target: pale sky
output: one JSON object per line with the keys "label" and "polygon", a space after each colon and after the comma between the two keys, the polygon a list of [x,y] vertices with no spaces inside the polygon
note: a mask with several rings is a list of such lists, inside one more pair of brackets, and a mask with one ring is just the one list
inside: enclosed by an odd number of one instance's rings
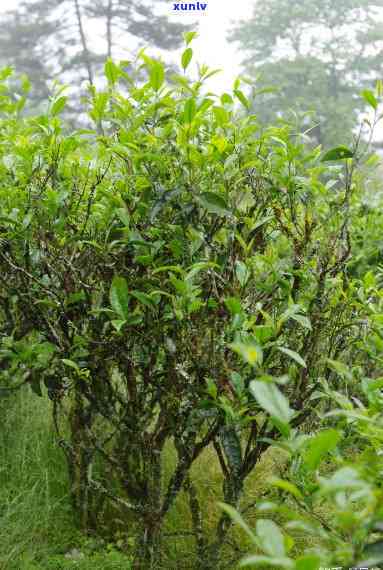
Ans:
{"label": "pale sky", "polygon": [[[200,63],[205,63],[212,68],[219,68],[223,71],[211,80],[212,89],[230,89],[233,81],[240,72],[241,56],[236,49],[235,44],[227,42],[226,36],[232,22],[242,19],[246,19],[251,15],[255,0],[237,0],[233,2],[229,0],[201,0],[209,4],[205,12],[184,12],[177,16],[177,21],[199,21],[199,37],[193,41],[192,46],[195,52],[195,59]],[[170,10],[173,6],[173,2],[169,2]]]}
{"label": "pale sky", "polygon": [[[173,0],[168,0],[169,15],[173,20],[183,22],[199,21],[199,37],[193,41],[192,47],[195,53],[195,60],[201,63],[206,63],[209,67],[222,69],[221,73],[212,78],[209,82],[209,87],[213,90],[230,90],[233,80],[239,75],[241,57],[233,44],[227,42],[226,36],[232,20],[246,19],[251,13],[255,0],[236,0],[232,2],[228,0],[199,0],[207,4],[206,11],[180,12],[173,12]],[[17,0],[0,0],[0,13],[17,5]],[[161,3],[161,14],[166,8],[166,3]],[[178,2],[185,2],[188,0],[174,0]]]}

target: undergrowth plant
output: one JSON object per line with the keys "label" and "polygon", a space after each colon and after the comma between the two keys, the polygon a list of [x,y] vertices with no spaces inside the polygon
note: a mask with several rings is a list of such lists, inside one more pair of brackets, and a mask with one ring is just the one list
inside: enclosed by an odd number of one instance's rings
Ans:
{"label": "undergrowth plant", "polygon": [[[383,466],[382,455],[383,431],[382,363],[383,315],[383,292],[376,279],[369,273],[359,288],[358,295],[361,302],[369,306],[367,317],[372,329],[360,340],[360,347],[367,355],[366,366],[347,364],[337,361],[328,361],[340,383],[338,389],[333,388],[334,378],[322,381],[314,399],[329,403],[330,410],[320,414],[321,427],[316,433],[306,434],[295,432],[275,444],[290,457],[283,478],[272,478],[269,483],[271,488],[280,492],[273,500],[260,501],[256,507],[256,524],[253,530],[239,513],[226,504],[221,506],[250,539],[256,552],[242,560],[242,567],[270,567],[274,569],[315,570],[322,568],[346,568],[362,570],[377,570],[383,563],[383,501],[381,479]],[[294,548],[298,536],[307,538],[316,537],[315,543],[303,554]]]}

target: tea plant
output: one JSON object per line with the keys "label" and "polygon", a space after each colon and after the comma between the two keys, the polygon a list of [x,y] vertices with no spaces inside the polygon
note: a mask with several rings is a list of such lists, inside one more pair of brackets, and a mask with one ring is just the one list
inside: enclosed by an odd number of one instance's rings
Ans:
{"label": "tea plant", "polygon": [[[357,288],[347,272],[352,249],[352,227],[362,185],[355,181],[361,154],[359,140],[353,148],[313,149],[287,122],[261,130],[255,116],[237,112],[235,102],[247,108],[248,102],[237,79],[233,92],[217,97],[204,87],[212,71],[202,65],[194,82],[185,74],[193,54],[188,33],[181,63],[185,73],[166,78],[163,64],[141,52],[130,74],[109,59],[104,67],[109,86],[104,90],[91,89],[87,107],[94,129],[70,131],[59,117],[67,99],[59,87],[44,116],[26,117],[20,114],[26,100],[14,97],[7,87],[8,69],[3,72],[0,105],[0,203],[1,211],[0,292],[1,388],[9,391],[28,384],[38,396],[46,386],[52,402],[52,414],[58,441],[66,456],[73,507],[82,530],[108,535],[127,528],[137,568],[157,568],[161,563],[163,530],[167,517],[182,492],[188,495],[195,542],[194,565],[219,568],[232,524],[224,511],[212,536],[206,533],[202,505],[191,475],[192,466],[207,448],[214,449],[221,472],[223,501],[234,509],[240,505],[245,483],[266,449],[281,438],[293,438],[300,428],[315,420],[324,400],[312,398],[334,374],[328,362],[364,358],[359,346],[365,303],[357,303]],[[165,448],[171,444],[177,457],[170,475],[164,466]]]}

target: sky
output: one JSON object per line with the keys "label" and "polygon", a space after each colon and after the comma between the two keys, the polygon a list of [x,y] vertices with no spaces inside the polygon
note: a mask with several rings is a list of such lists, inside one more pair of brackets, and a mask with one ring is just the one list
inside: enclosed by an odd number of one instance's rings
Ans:
{"label": "sky", "polygon": [[[209,87],[213,90],[222,91],[231,86],[234,79],[239,75],[241,58],[234,45],[227,42],[226,36],[233,20],[246,19],[251,13],[254,0],[237,0],[233,2],[229,0],[200,0],[204,3],[208,3],[205,11],[181,12],[176,16],[173,10],[173,0],[167,0],[168,10],[172,20],[182,22],[192,22],[197,21],[199,25],[199,38],[193,41],[194,59],[200,63],[204,63],[215,69],[219,68],[223,71],[209,81]],[[0,0],[0,13],[17,5],[17,0]],[[161,13],[163,13],[162,5],[167,10],[166,3],[161,3]],[[176,0],[174,1],[186,2],[186,0]],[[197,1],[195,0],[188,0],[188,3]]]}
{"label": "sky", "polygon": [[[226,39],[227,32],[231,26],[232,22],[247,18],[251,15],[255,0],[237,0],[233,2],[229,0],[201,0],[208,3],[206,12],[184,12],[175,18],[178,21],[199,21],[199,38],[194,40],[192,45],[195,55],[195,60],[201,63],[205,63],[214,69],[218,68],[222,70],[219,75],[214,76],[209,84],[213,89],[222,90],[231,85],[233,81],[240,73],[241,56],[236,49],[235,44],[229,43]],[[172,13],[173,2],[169,1],[169,8]]]}

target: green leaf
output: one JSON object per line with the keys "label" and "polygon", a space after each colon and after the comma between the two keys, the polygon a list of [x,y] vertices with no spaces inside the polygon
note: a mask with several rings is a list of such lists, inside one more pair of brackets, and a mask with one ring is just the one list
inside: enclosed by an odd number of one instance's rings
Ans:
{"label": "green leaf", "polygon": [[218,502],[218,505],[233,521],[237,525],[242,528],[252,541],[256,544],[255,535],[251,529],[238,512],[231,506],[227,504]]}
{"label": "green leaf", "polygon": [[86,300],[86,295],[84,291],[78,291],[80,292],[75,292],[68,295],[66,301],[66,305],[72,305],[83,301]]}
{"label": "green leaf", "polygon": [[372,379],[366,380],[365,385],[366,390],[369,394],[370,393],[374,391],[383,389],[383,377],[380,377]]}
{"label": "green leaf", "polygon": [[285,491],[293,496],[298,499],[302,499],[303,497],[302,493],[299,490],[294,484],[288,481],[276,478],[271,481],[272,486],[273,486]]}
{"label": "green leaf", "polygon": [[198,33],[194,31],[188,31],[190,32],[185,32],[183,35],[186,45],[189,45],[192,41],[192,40],[198,36]]}
{"label": "green leaf", "polygon": [[267,325],[259,325],[254,327],[254,335],[261,345],[263,345],[275,335],[275,330],[273,326]]}
{"label": "green leaf", "polygon": [[365,490],[369,488],[369,484],[361,478],[357,470],[351,467],[343,467],[335,472],[330,478],[325,478],[321,477],[319,478],[321,485],[321,492],[326,493],[332,493],[338,491],[343,491],[350,489],[359,490],[363,489]]}
{"label": "green leaf", "polygon": [[199,105],[197,110],[200,115],[202,115],[213,105],[213,101],[211,99],[205,98],[200,105]]}
{"label": "green leaf", "polygon": [[139,264],[141,264],[147,267],[151,265],[153,261],[154,258],[153,255],[142,255],[135,257],[135,261]]}
{"label": "green leaf", "polygon": [[255,380],[250,383],[250,390],[254,397],[262,408],[270,414],[270,416],[275,418],[284,424],[288,424],[294,412],[290,409],[288,400],[274,383],[268,382],[264,382]]}
{"label": "green leaf", "polygon": [[328,366],[332,369],[340,376],[349,380],[353,379],[352,378],[352,374],[349,369],[347,365],[343,362],[330,359],[326,359],[326,362]]}
{"label": "green leaf", "polygon": [[285,557],[285,547],[283,534],[281,532],[279,527],[272,520],[260,519],[256,523],[256,534],[259,539],[262,550],[267,554],[273,557]]}
{"label": "green leaf", "polygon": [[309,330],[312,330],[311,322],[310,322],[309,318],[301,314],[294,314],[290,315],[290,318],[296,321],[302,325],[305,328]]}
{"label": "green leaf", "polygon": [[152,308],[155,306],[155,302],[153,300],[148,294],[138,291],[131,291],[131,295],[135,298],[142,304],[148,307]]}
{"label": "green leaf", "polygon": [[227,147],[228,143],[227,139],[223,137],[219,136],[214,136],[212,139],[212,143],[219,151],[219,152],[223,153]]}
{"label": "green leaf", "polygon": [[213,76],[221,72],[223,70],[219,69],[215,69],[207,72],[204,76],[204,80],[205,80],[212,77]]}
{"label": "green leaf", "polygon": [[229,119],[229,115],[227,111],[222,107],[215,106],[214,108],[213,106],[213,112],[216,120],[219,126],[223,127],[228,123]]}
{"label": "green leaf", "polygon": [[235,390],[238,395],[242,394],[245,388],[245,384],[244,380],[240,374],[236,372],[232,372],[230,375],[230,379],[231,383]]}
{"label": "green leaf", "polygon": [[196,102],[194,98],[190,98],[185,102],[183,116],[184,123],[189,124],[191,124],[197,112]]}
{"label": "green leaf", "polygon": [[224,104],[233,104],[233,99],[230,94],[226,93],[223,93],[221,96],[221,103]]}
{"label": "green leaf", "polygon": [[122,328],[127,322],[126,320],[112,320],[111,322],[113,327],[115,328],[117,332],[120,332]]}
{"label": "green leaf", "polygon": [[130,223],[130,216],[128,210],[125,208],[120,208],[116,209],[116,214],[121,222],[127,227],[129,227]]}
{"label": "green leaf", "polygon": [[240,300],[236,297],[227,297],[224,302],[227,308],[230,312],[233,315],[242,313],[242,308]]}
{"label": "green leaf", "polygon": [[118,79],[121,74],[121,71],[119,67],[113,62],[111,58],[108,58],[105,64],[104,69],[105,75],[108,81],[111,85],[115,85]]}
{"label": "green leaf", "polygon": [[93,99],[93,110],[91,113],[92,118],[95,118],[99,120],[102,119],[105,113],[109,99],[109,94],[106,92],[100,92],[96,93]]}
{"label": "green leaf", "polygon": [[260,220],[256,221],[251,227],[251,231],[253,232],[260,227],[265,224],[274,219],[274,216],[265,216]]}
{"label": "green leaf", "polygon": [[373,92],[370,90],[365,90],[361,92],[361,94],[364,100],[375,110],[377,110],[378,105],[378,101],[375,96]]}
{"label": "green leaf", "polygon": [[296,352],[288,348],[279,346],[277,347],[279,351],[284,353],[294,360],[303,367],[305,368],[307,367],[306,363],[300,355]]}
{"label": "green leaf", "polygon": [[315,470],[318,468],[323,457],[331,451],[335,449],[341,437],[341,433],[334,429],[327,429],[329,430],[324,430],[312,437],[307,441],[303,455],[305,465],[311,470]]}
{"label": "green leaf", "polygon": [[344,146],[339,146],[332,149],[325,153],[325,155],[321,158],[322,162],[331,161],[337,161],[352,158],[354,155],[353,151],[352,151],[348,148]]}
{"label": "green leaf", "polygon": [[235,266],[235,270],[236,276],[242,288],[243,287],[244,287],[248,281],[250,276],[250,272],[247,266],[244,262],[240,261],[236,261]]}
{"label": "green leaf", "polygon": [[290,558],[286,557],[277,558],[273,557],[262,556],[253,555],[244,558],[240,563],[240,567],[244,567],[251,566],[254,568],[258,568],[264,566],[271,566],[271,570],[281,569],[285,569],[289,570],[294,568],[293,562]]}
{"label": "green leaf", "polygon": [[210,396],[215,400],[216,399],[218,394],[218,390],[217,386],[213,380],[209,379],[206,380],[207,387],[207,391]]}
{"label": "green leaf", "polygon": [[134,315],[129,316],[127,320],[126,321],[126,325],[129,326],[134,326],[140,324],[143,320],[143,318],[141,314],[135,314],[137,315],[132,314]]}
{"label": "green leaf", "polygon": [[225,199],[221,196],[215,193],[211,192],[205,192],[200,195],[200,200],[202,204],[209,212],[214,213],[220,215],[225,215],[229,214],[228,206]]}
{"label": "green leaf", "polygon": [[250,103],[249,101],[242,91],[238,89],[234,89],[234,94],[246,109],[249,110],[250,108]]}
{"label": "green leaf", "polygon": [[183,273],[183,271],[181,267],[179,266],[172,265],[170,266],[162,266],[157,268],[153,270],[153,274],[155,274],[163,272],[173,272],[178,273],[182,275]]}
{"label": "green leaf", "polygon": [[25,74],[21,76],[21,83],[22,89],[24,93],[29,93],[29,92],[31,88],[31,84],[27,75],[25,75]]}
{"label": "green leaf", "polygon": [[198,262],[189,267],[188,270],[187,275],[186,273],[185,278],[186,282],[187,280],[191,281],[198,274],[202,271],[213,268],[219,268],[219,265],[214,262],[207,262],[201,261],[203,262]]}
{"label": "green leaf", "polygon": [[300,557],[296,561],[295,566],[295,570],[319,570],[320,568],[321,562],[320,558],[316,555],[309,555],[311,554]]}
{"label": "green leaf", "polygon": [[366,545],[363,552],[363,556],[367,556],[367,559],[361,562],[358,562],[358,568],[363,568],[365,567],[370,568],[379,564],[383,563],[383,541],[381,539]]}
{"label": "green leaf", "polygon": [[181,60],[182,66],[185,71],[186,69],[190,63],[193,56],[193,52],[192,48],[189,47],[183,52]]}
{"label": "green leaf", "polygon": [[79,373],[80,371],[80,369],[76,362],[73,361],[69,359],[62,359],[62,362],[67,366],[75,370]]}
{"label": "green leaf", "polygon": [[189,290],[188,284],[184,281],[176,278],[174,276],[170,276],[170,281],[173,285],[177,292],[179,294],[184,296],[188,294]]}
{"label": "green leaf", "polygon": [[129,313],[128,303],[129,305],[129,294],[127,282],[125,278],[116,275],[113,279],[111,287],[109,296],[111,305],[115,312],[120,316],[122,320],[127,320]]}
{"label": "green leaf", "polygon": [[0,69],[0,82],[2,82],[9,78],[9,77],[13,75],[14,71],[12,67],[11,66],[7,66]]}
{"label": "green leaf", "polygon": [[190,84],[190,80],[185,76],[177,74],[172,74],[171,78],[173,82],[177,84],[182,86],[185,90],[193,94],[194,94],[194,91]]}
{"label": "green leaf", "polygon": [[149,81],[151,86],[155,91],[159,91],[164,82],[165,74],[164,67],[161,62],[152,60],[152,61],[149,67]]}
{"label": "green leaf", "polygon": [[58,115],[64,108],[66,104],[67,100],[67,96],[62,96],[53,102],[51,109],[51,115],[54,116]]}

